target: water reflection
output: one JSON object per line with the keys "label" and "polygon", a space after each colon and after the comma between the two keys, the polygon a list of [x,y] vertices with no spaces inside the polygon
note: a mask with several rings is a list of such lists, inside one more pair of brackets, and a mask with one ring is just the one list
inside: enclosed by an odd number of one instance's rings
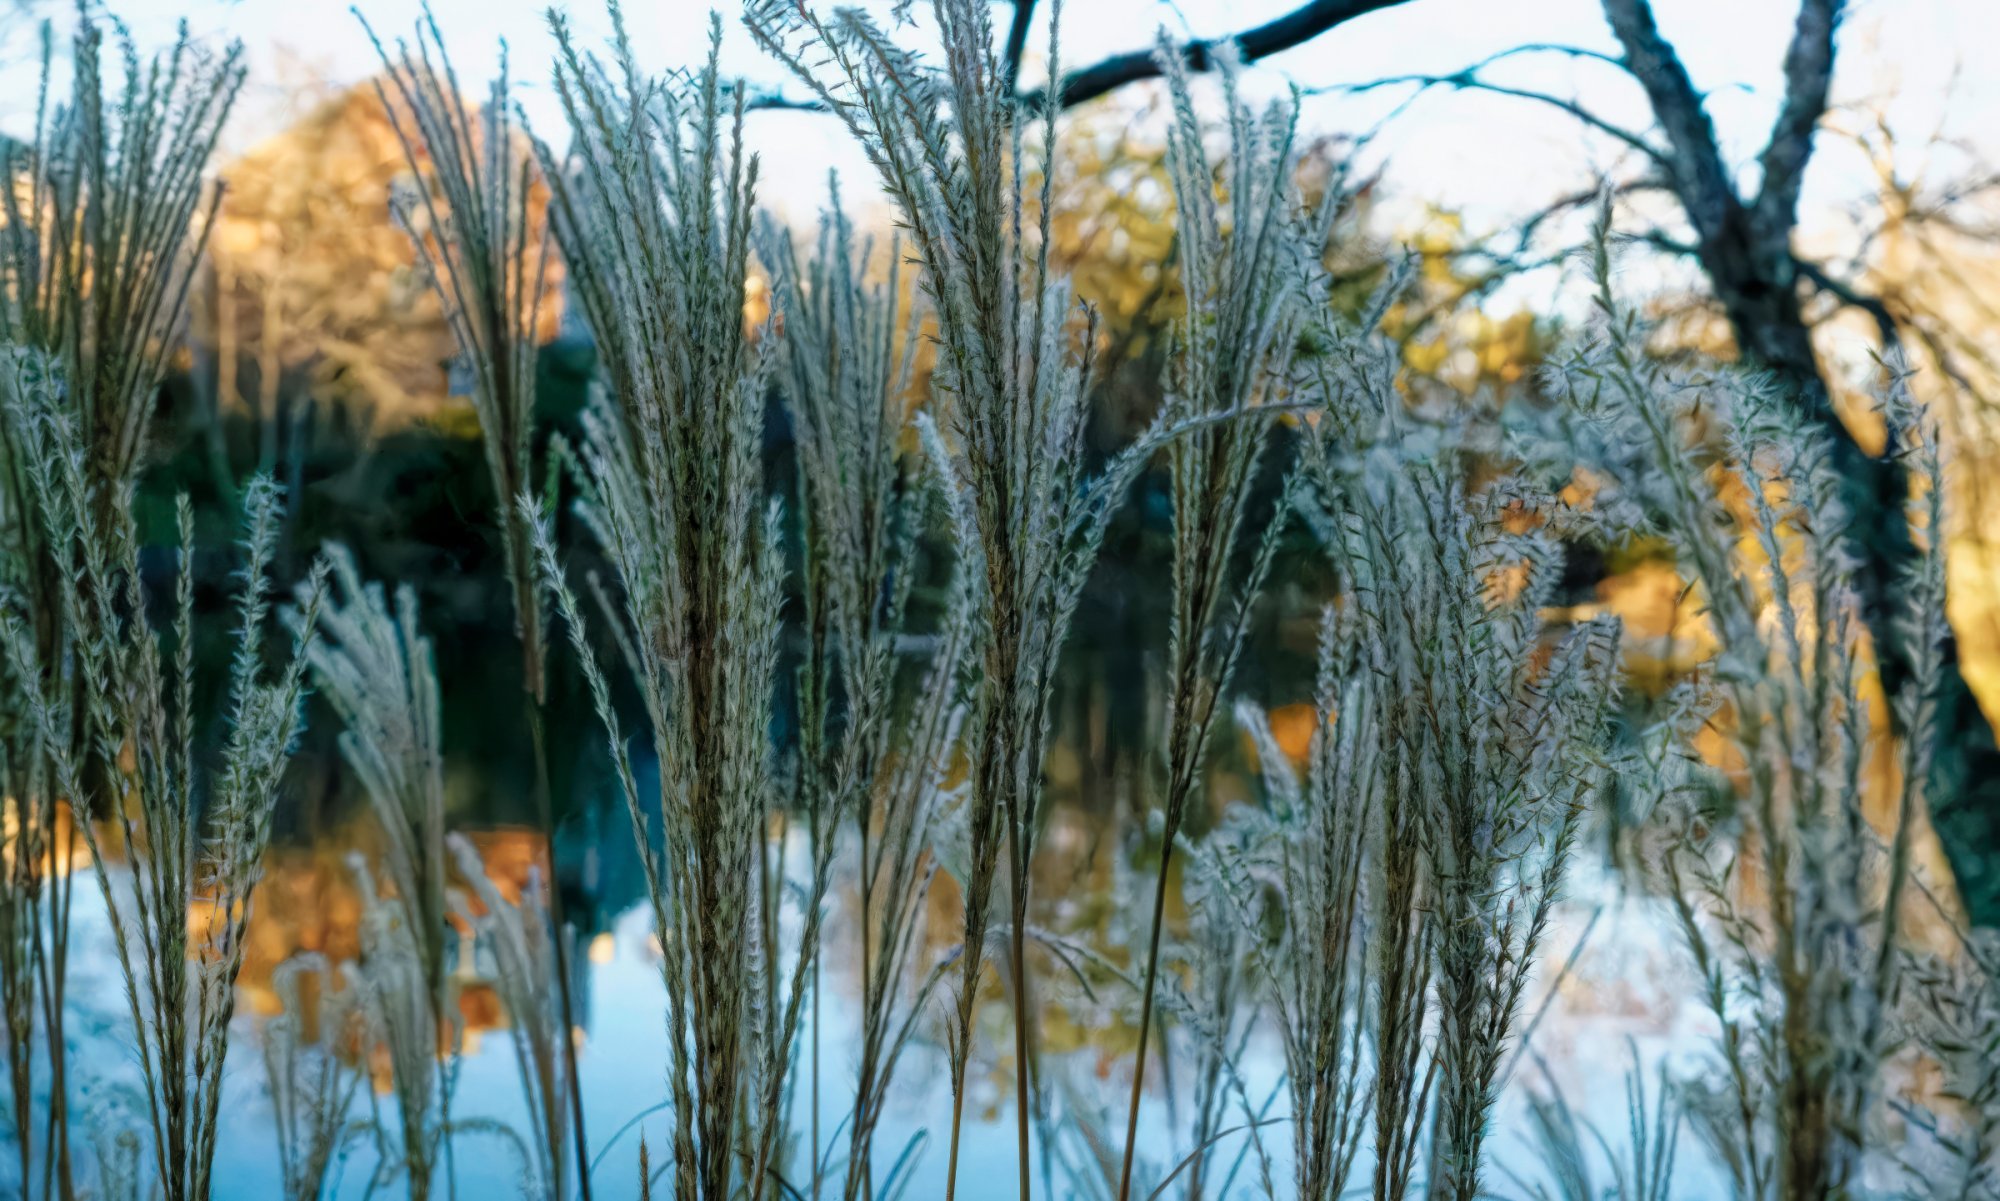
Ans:
{"label": "water reflection", "polygon": [[[1663,910],[1647,899],[1623,897],[1609,872],[1585,862],[1546,944],[1548,957],[1528,1002],[1534,1037],[1499,1116],[1495,1185],[1504,1195],[1529,1196],[1542,1177],[1526,1135],[1526,1097],[1558,1089],[1576,1114],[1597,1123],[1617,1146],[1625,1124],[1624,1074],[1635,1062],[1649,1078],[1662,1058],[1686,1069],[1714,1035],[1704,1010],[1681,1000],[1696,994]],[[1115,1168],[1120,1113],[1103,1108],[1129,1081],[1135,1007],[1113,982],[1142,931],[1115,901],[1151,864],[1133,864],[1096,815],[1058,809],[1036,865],[1040,926],[1103,959],[1103,973],[1073,973],[1046,952],[1036,959],[1038,1066],[1046,1093],[1038,1116],[1038,1167],[1053,1197],[1098,1195],[1088,1182],[1106,1160]],[[581,857],[573,912],[586,924],[576,965],[585,1108],[600,1197],[634,1197],[638,1133],[658,1147],[667,1139],[665,999],[649,908],[639,899],[636,862],[626,841],[610,836]],[[361,899],[346,857],[371,849],[366,827],[356,826],[316,848],[275,850],[249,934],[220,1138],[218,1201],[260,1201],[283,1194],[273,1107],[259,1044],[281,1010],[278,969],[302,954],[350,964],[360,952]],[[525,1117],[508,1020],[483,950],[461,925],[452,954],[465,1033],[452,1112],[476,1130],[458,1139],[452,1170],[462,1197],[514,1196],[525,1172],[509,1141],[476,1131],[493,1123],[522,1129]],[[75,967],[82,1014],[77,1062],[92,1121],[107,1129],[135,1119],[124,1106],[133,1064],[109,937],[95,888],[79,889]],[[971,1201],[1014,1196],[1012,1021],[1001,988],[990,987],[982,1005],[959,1194]],[[843,880],[832,894],[820,998],[808,1007],[799,1054],[804,1065],[819,1057],[820,1142],[840,1148],[861,988],[856,950],[837,937],[851,925],[855,888]],[[944,1154],[927,1139],[943,1135],[951,1105],[935,1022],[902,1059],[895,1098],[878,1129],[878,1162],[890,1163],[907,1148],[919,1158],[909,1197],[941,1196]],[[1186,1068],[1169,1060],[1147,1104],[1140,1158],[1157,1180],[1191,1148],[1186,1100],[1161,1088],[1187,1089]],[[540,837],[529,830],[502,828],[468,833],[487,872],[510,901],[543,869]],[[1248,1041],[1241,1062],[1240,1095],[1283,1116],[1279,1048],[1261,1035]],[[949,951],[957,938],[957,895],[947,879],[932,894],[921,964]],[[357,1046],[347,1054],[365,1058],[369,1083],[352,1116],[393,1125],[387,1060]],[[378,1150],[365,1138],[350,1143],[331,1174],[337,1197],[363,1197]],[[1241,1133],[1214,1149],[1214,1161],[1236,1165],[1232,1195],[1261,1195],[1261,1165]],[[1718,1196],[1725,1185],[1697,1148],[1683,1148],[1674,1197]],[[1259,1131],[1279,1195],[1285,1194],[1286,1129],[1281,1121]],[[321,997],[304,988],[295,1003],[307,1038],[316,1037]],[[811,1136],[810,1088],[794,1091],[793,1129]],[[804,1179],[805,1150],[795,1147],[789,1179]],[[1187,922],[1177,889],[1172,923]],[[802,844],[787,859],[805,862]]]}

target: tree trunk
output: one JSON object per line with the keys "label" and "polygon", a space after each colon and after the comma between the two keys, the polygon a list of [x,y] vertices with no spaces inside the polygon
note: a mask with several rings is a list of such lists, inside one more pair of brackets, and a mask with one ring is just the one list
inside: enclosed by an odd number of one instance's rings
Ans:
{"label": "tree trunk", "polygon": [[[1904,514],[1910,481],[1892,445],[1880,457],[1866,453],[1834,411],[1802,312],[1788,230],[1756,236],[1748,210],[1738,209],[1739,219],[1699,246],[1699,256],[1732,327],[1744,361],[1764,370],[1826,430],[1852,518],[1850,540],[1859,564],[1855,580],[1868,629],[1875,644],[1883,692],[1893,699],[1908,677],[1917,647],[1910,645],[1899,611],[1903,583],[1916,568],[1918,553]],[[1956,638],[1947,641],[1937,700],[1939,732],[1933,778],[1927,791],[1931,815],[1972,925],[2000,925],[2000,744],[1960,669]]]}
{"label": "tree trunk", "polygon": [[[1898,609],[1902,586],[1918,562],[1905,513],[1909,481],[1892,444],[1880,458],[1866,453],[1834,411],[1802,311],[1792,242],[1798,197],[1818,121],[1825,111],[1845,0],[1803,0],[1783,67],[1787,90],[1769,140],[1758,160],[1765,176],[1755,197],[1738,194],[1700,92],[1654,21],[1649,0],[1602,0],[1605,15],[1624,52],[1620,63],[1644,89],[1665,145],[1652,150],[1697,237],[1693,251],[1732,327],[1743,360],[1763,370],[1826,431],[1851,515],[1850,537],[1863,616],[1877,652],[1881,683],[1892,699],[1910,674],[1913,653]],[[1937,702],[1939,736],[1932,779],[1924,793],[1968,917],[1976,927],[2000,924],[2000,752],[1993,729],[1964,681],[1954,638],[1946,646]]]}

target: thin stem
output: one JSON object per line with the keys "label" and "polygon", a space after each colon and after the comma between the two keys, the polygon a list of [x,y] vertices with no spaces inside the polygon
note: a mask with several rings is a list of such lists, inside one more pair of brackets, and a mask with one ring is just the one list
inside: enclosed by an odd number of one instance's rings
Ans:
{"label": "thin stem", "polygon": [[811,1106],[810,1127],[811,1133],[809,1165],[812,1201],[819,1201],[820,1191],[820,1033],[821,963],[819,957],[815,956],[813,966],[813,980],[811,1060]]}
{"label": "thin stem", "polygon": [[[965,1055],[955,1055],[952,1067],[952,1086],[953,1100],[948,1155],[945,1201],[954,1201],[957,1169],[959,1157],[964,1100],[965,1070]],[[969,1030],[964,1037],[969,1041]]]}
{"label": "thin stem", "polygon": [[546,745],[544,701],[532,692],[523,691],[535,758],[535,791],[538,821],[544,836],[550,876],[547,894],[557,968],[559,1005],[562,1022],[562,1044],[568,1083],[570,1118],[574,1140],[580,1201],[591,1201],[589,1162],[581,1097],[581,1083],[575,1046],[575,1026],[571,979],[571,962],[558,871],[550,789],[550,768]]}
{"label": "thin stem", "polygon": [[1009,821],[1010,856],[1013,869],[1013,900],[1014,918],[1010,929],[1011,987],[1013,996],[1017,1087],[1017,1151],[1020,1201],[1030,1201],[1032,1189],[1030,1145],[1030,1111],[1033,1084],[1029,1052],[1027,966],[1025,960],[1026,889],[1028,868],[1022,857],[1022,837],[1019,818],[1013,815]]}
{"label": "thin stem", "polygon": [[1162,926],[1173,843],[1170,839],[1163,845],[1152,912],[1148,956],[1142,986],[1142,1004],[1137,1055],[1128,1105],[1128,1119],[1117,1201],[1128,1201],[1135,1154],[1136,1134],[1140,1110],[1149,1034],[1151,1029]]}

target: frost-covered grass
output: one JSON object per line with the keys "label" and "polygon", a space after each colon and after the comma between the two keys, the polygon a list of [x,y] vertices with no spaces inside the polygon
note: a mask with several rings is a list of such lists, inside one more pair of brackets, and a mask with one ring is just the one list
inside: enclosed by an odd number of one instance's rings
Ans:
{"label": "frost-covered grass", "polygon": [[[749,28],[867,149],[900,225],[878,248],[834,200],[812,236],[760,216],[742,93],[707,65],[655,76],[623,36],[593,52],[555,16],[567,148],[515,129],[503,78],[482,116],[461,100],[435,25],[383,56],[413,179],[396,208],[447,311],[488,455],[544,800],[547,673],[581,675],[645,880],[647,1050],[665,1138],[643,1143],[589,1104],[553,862],[512,891],[447,830],[438,679],[417,607],[325,547],[270,647],[281,499],[252,480],[227,693],[194,688],[193,518],[183,503],[172,596],[150,595],[132,503],[151,413],[204,227],[203,165],[241,72],[186,45],[107,93],[86,21],[73,97],[9,160],[0,423],[0,762],[9,819],[0,962],[17,1182],[24,1195],[208,1198],[227,1156],[222,1082],[255,891],[308,685],[325,697],[381,838],[351,869],[362,900],[359,962],[287,964],[262,1040],[285,1195],[446,1194],[502,1165],[530,1197],[658,1192],[685,1201],[843,1196],[1281,1196],[1667,1198],[1693,1155],[1751,1201],[1890,1195],[1993,1197],[2000,1142],[1991,944],[1933,955],[1907,937],[1912,918],[1952,913],[1912,860],[1928,788],[1935,669],[1944,623],[1943,446],[1890,367],[1880,390],[1892,443],[1914,468],[1909,527],[1933,551],[1903,588],[1917,669],[1877,721],[1839,487],[1816,429],[1752,374],[1662,362],[1612,288],[1614,230],[1596,236],[1597,315],[1524,406],[1422,404],[1379,324],[1408,281],[1394,269],[1359,315],[1336,313],[1328,261],[1340,179],[1304,195],[1295,107],[1242,104],[1224,53],[1220,105],[1168,62],[1179,314],[1155,423],[1108,456],[1089,446],[1099,324],[1051,260],[1057,110],[1021,111],[998,61],[986,0],[936,0],[937,62],[861,12],[759,0]],[[1145,812],[1090,895],[1050,895],[1036,869],[1062,854],[1044,787],[1070,619],[1127,486],[1155,460],[1168,473],[1172,573]],[[1621,1120],[1578,1109],[1534,1041],[1572,973],[1564,895],[1613,807],[1626,822],[1632,901],[1670,928],[1705,1048],[1619,1059]],[[1571,548],[1665,542],[1715,654],[1656,696],[1625,688],[1619,621],[1555,603]],[[91,858],[139,1071],[129,1122],[77,1129],[64,1028],[72,838]],[[557,256],[598,351],[598,385],[575,446],[535,430],[534,353],[544,276]],[[1308,733],[1298,760],[1235,679],[1256,613],[1296,606],[1319,626]],[[517,1086],[497,1105],[464,1041],[462,978],[479,964],[496,976]],[[1294,534],[1338,581],[1328,596],[1277,587]],[[1087,1015],[1129,1036],[1090,1074],[1070,1040]],[[1249,743],[1254,795],[1229,801],[1215,785],[1230,740]],[[797,470],[768,479],[764,428],[775,404],[790,424]],[[1010,1155],[968,1130],[1005,1101],[1013,1115]],[[750,322],[754,276],[773,307]]]}

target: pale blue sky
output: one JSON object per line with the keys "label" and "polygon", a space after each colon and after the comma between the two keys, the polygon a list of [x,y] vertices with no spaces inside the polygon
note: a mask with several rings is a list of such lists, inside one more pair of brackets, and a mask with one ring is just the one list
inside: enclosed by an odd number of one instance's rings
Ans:
{"label": "pale blue sky", "polygon": [[[1496,226],[1620,163],[1620,146],[1582,133],[1568,117],[1532,103],[1477,93],[1437,91],[1411,106],[1377,139],[1372,154],[1386,163],[1393,223],[1430,201],[1464,211],[1474,226]],[[1884,102],[1900,137],[1915,146],[1937,133],[1964,140],[1981,160],[2000,163],[2000,74],[1978,65],[1992,60],[1991,0],[1858,0],[1844,29],[1836,95],[1842,102]],[[1368,16],[1259,66],[1257,86],[1277,89],[1286,78],[1309,88],[1395,74],[1447,72],[1521,42],[1564,42],[1613,49],[1596,0],[1415,0]],[[245,147],[281,126],[286,80],[303,64],[332,81],[360,80],[375,68],[372,50],[344,0],[119,0],[114,5],[147,44],[166,40],[185,14],[199,33],[241,37],[249,51],[253,79],[229,137],[232,147]],[[1704,90],[1732,161],[1751,165],[1778,100],[1782,53],[1796,7],[1792,0],[1654,0],[1658,19]],[[481,84],[494,67],[497,41],[508,41],[531,121],[552,139],[560,127],[546,83],[551,48],[540,0],[433,0],[467,86]],[[1209,36],[1254,24],[1291,8],[1297,0],[1070,0],[1063,24],[1064,57],[1070,64],[1145,45],[1159,25]],[[754,117],[752,136],[764,159],[766,202],[800,217],[816,207],[827,168],[839,167],[857,192],[869,172],[835,123],[822,115],[772,112]],[[1633,84],[1605,65],[1539,55],[1502,64],[1491,78],[1576,98],[1613,118],[1643,125],[1644,106]],[[641,56],[654,68],[687,64],[705,48],[708,5],[690,0],[627,0],[628,19]],[[1866,163],[1838,139],[1828,138],[1807,179],[1806,224],[1838,225],[1838,211],[1870,188]],[[1352,132],[1374,125],[1408,93],[1310,99],[1305,121],[1317,130]],[[782,73],[760,54],[725,6],[725,70],[759,83],[783,85]],[[23,69],[18,36],[0,91],[0,125],[18,129],[32,95],[32,69]],[[362,8],[385,34],[406,31],[417,13],[417,0],[362,0]],[[586,41],[600,37],[608,26],[599,0],[577,0],[566,7]],[[1931,165],[1939,174],[1959,170],[1963,163],[1948,152]],[[1144,87],[1125,90],[1120,102],[1135,105],[1148,95]],[[41,5],[66,16],[66,2]],[[1038,49],[1027,73],[1041,71]]]}

